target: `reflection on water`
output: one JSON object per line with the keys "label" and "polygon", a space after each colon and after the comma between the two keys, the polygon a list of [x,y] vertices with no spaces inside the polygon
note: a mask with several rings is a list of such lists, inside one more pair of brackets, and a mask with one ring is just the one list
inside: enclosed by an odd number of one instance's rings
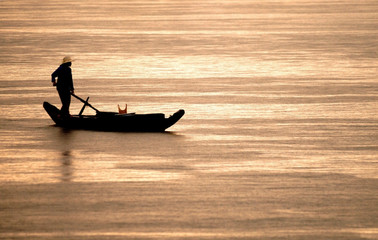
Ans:
{"label": "reflection on water", "polygon": [[65,182],[69,182],[72,181],[73,175],[72,169],[71,152],[69,151],[65,151],[62,153],[62,157],[61,161],[62,163],[61,167],[62,169],[61,171],[62,177],[61,181]]}
{"label": "reflection on water", "polygon": [[72,161],[73,157],[72,150],[73,149],[72,144],[71,146],[73,140],[72,135],[72,131],[67,129],[59,129],[58,132],[58,136],[55,138],[58,142],[54,143],[61,153],[61,155],[59,159],[60,163],[61,171],[61,181],[64,182],[71,182],[73,179],[73,170]]}
{"label": "reflection on water", "polygon": [[[169,152],[169,148],[177,151],[180,147],[176,141],[181,137],[173,133],[109,133],[85,131],[73,131],[52,126],[46,131],[47,135],[35,136],[30,137],[31,141],[37,143],[37,149],[20,148],[16,151],[11,150],[2,152],[0,167],[0,180],[5,183],[24,183],[33,184],[67,182],[112,182],[165,181],[186,178],[187,174],[174,157],[175,152]],[[150,152],[135,152],[136,148],[144,148]],[[31,143],[19,140],[19,146]],[[161,157],[162,149],[167,149],[166,153]],[[45,144],[44,149],[40,149],[39,143]],[[161,149],[151,153],[151,148]],[[149,144],[145,145],[147,139]]]}

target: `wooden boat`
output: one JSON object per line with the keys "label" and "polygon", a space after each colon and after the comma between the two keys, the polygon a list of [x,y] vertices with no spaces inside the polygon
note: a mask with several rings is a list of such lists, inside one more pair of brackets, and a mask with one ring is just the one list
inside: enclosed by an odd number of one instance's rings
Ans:
{"label": "wooden boat", "polygon": [[[89,98],[85,101],[77,96],[73,95],[85,104],[78,115],[73,115],[65,118],[61,117],[59,109],[47,102],[42,103],[44,108],[51,118],[56,124],[58,126],[71,129],[85,129],[90,130],[111,131],[134,132],[162,132],[176,123],[186,112],[181,109],[166,119],[164,113],[142,114],[129,113],[125,114],[120,114],[116,112],[101,112],[88,103]],[[81,115],[87,105],[96,110],[96,115]]]}

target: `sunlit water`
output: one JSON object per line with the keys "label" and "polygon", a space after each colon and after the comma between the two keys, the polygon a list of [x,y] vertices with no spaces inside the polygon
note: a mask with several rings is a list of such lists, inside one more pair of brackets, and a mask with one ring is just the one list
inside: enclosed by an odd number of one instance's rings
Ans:
{"label": "sunlit water", "polygon": [[[372,0],[362,1],[177,1],[36,1],[0,1],[0,239],[302,239],[376,239],[378,235],[377,153],[378,147],[377,69],[378,3]],[[49,77],[66,54],[76,59],[72,65],[76,94],[84,98],[89,96],[92,105],[103,111],[117,111],[117,105],[128,105],[128,111],[140,113],[162,112],[169,115],[182,108],[187,114],[165,133],[126,133],[65,130],[55,126],[41,106],[45,100],[60,107],[60,101]],[[73,99],[71,113],[78,114],[83,104]],[[88,108],[85,114],[94,114]]]}

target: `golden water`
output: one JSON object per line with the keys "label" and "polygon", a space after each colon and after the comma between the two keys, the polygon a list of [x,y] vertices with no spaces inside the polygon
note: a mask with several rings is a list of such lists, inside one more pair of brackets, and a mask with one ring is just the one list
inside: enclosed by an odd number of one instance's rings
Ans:
{"label": "golden water", "polygon": [[[378,80],[377,75],[378,3],[372,0],[362,1],[283,1],[210,1],[151,1],[42,1],[0,1],[0,239],[300,239],[376,239],[378,235],[377,154],[378,133],[377,102]],[[128,104],[128,111],[138,113],[161,112],[170,115],[182,107],[187,114],[166,133],[125,133],[81,131],[67,131],[54,126],[42,107],[43,100],[60,106],[59,98],[50,81],[50,76],[65,55],[71,55],[75,60],[72,67],[76,94],[83,97],[90,96],[91,105],[103,111],[117,111],[117,105]],[[77,114],[83,105],[73,99],[71,113]]]}

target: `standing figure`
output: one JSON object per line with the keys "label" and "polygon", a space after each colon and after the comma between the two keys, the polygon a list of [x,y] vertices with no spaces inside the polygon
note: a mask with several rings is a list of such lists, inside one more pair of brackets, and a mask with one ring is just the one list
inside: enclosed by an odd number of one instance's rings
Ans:
{"label": "standing figure", "polygon": [[[70,104],[71,100],[71,93],[74,93],[74,91],[71,67],[72,63],[72,61],[71,57],[67,56],[65,58],[64,56],[62,63],[52,74],[52,80],[53,86],[56,86],[58,92],[62,103],[61,113],[61,117],[66,118],[70,116],[69,111]],[[58,78],[58,80],[56,83],[56,78]]]}

